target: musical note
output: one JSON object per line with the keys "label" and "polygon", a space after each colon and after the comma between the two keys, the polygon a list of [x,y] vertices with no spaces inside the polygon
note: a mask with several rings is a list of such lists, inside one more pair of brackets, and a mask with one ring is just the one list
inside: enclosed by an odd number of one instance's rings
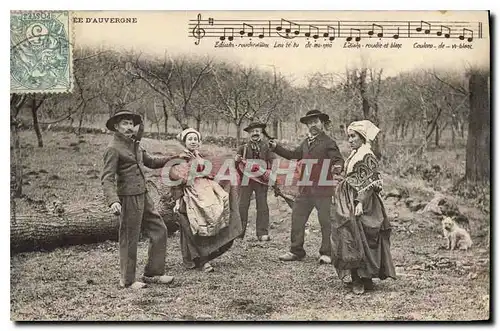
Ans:
{"label": "musical note", "polygon": [[195,38],[195,45],[200,45],[201,39],[210,38],[216,38],[222,40],[234,41],[237,36],[263,39],[277,37],[289,39],[296,38],[312,38],[316,40],[323,36],[325,41],[332,41],[338,39],[343,39],[354,42],[359,42],[362,38],[401,39],[453,38],[471,42],[482,38],[482,22],[428,21],[421,20],[379,21],[340,21],[328,22],[324,20],[310,20],[292,21],[281,18],[272,20],[265,19],[257,20],[218,20],[216,25],[214,17],[202,18],[202,14],[197,14],[194,18],[189,20],[188,31],[189,37]]}
{"label": "musical note", "polygon": [[[323,36],[324,37],[326,38],[329,37],[329,40],[332,41],[335,39],[335,28],[331,26],[327,26],[327,32],[324,33]],[[330,37],[330,31],[332,32]]]}
{"label": "musical note", "polygon": [[397,31],[397,33],[393,35],[394,40],[395,39],[399,39],[399,35],[400,29],[398,26]]}
{"label": "musical note", "polygon": [[263,27],[262,29],[262,33],[258,35],[258,38],[262,39],[263,37],[264,39],[264,33],[265,31]]}
{"label": "musical note", "polygon": [[353,39],[352,34],[353,34],[353,30],[357,31],[359,36],[355,37],[355,41],[359,42],[361,39],[361,31],[360,29],[350,28],[350,36],[346,38],[347,41],[351,41]]}
{"label": "musical note", "polygon": [[227,30],[231,30],[231,35],[227,37],[228,40],[231,41],[234,39],[234,29],[232,28],[224,28],[223,33],[224,31],[224,35],[222,36],[220,36],[220,40],[222,40],[222,41],[226,39],[226,34],[227,34],[226,32]]}
{"label": "musical note", "polygon": [[243,23],[243,29],[239,32],[242,37],[245,33],[247,27],[249,27],[251,30],[251,32],[247,32],[247,36],[250,37],[254,36],[253,35],[254,28],[253,26],[246,23]]}
{"label": "musical note", "polygon": [[286,36],[288,37],[289,34],[292,30],[292,25],[293,25],[297,28],[292,32],[296,35],[299,35],[300,31],[300,25],[297,24],[293,22],[283,19],[281,19],[281,25],[277,27],[276,26],[276,30],[280,32],[281,31],[283,30],[283,23],[286,22],[288,23],[289,27],[285,29]]}
{"label": "musical note", "polygon": [[314,40],[319,38],[319,28],[315,26],[309,25],[309,32],[307,32],[306,31],[305,36],[309,38],[311,35],[311,29],[315,29],[316,30],[316,34],[313,35]]}
{"label": "musical note", "polygon": [[444,34],[445,38],[450,38],[451,29],[449,27],[442,25],[440,27],[440,31],[437,32],[437,36],[439,36],[443,35],[443,28],[447,29],[448,31],[448,33]]}
{"label": "musical note", "polygon": [[463,28],[462,36],[461,34],[459,37],[460,40],[464,40],[465,38],[465,31],[471,32],[470,33],[470,37],[467,38],[468,43],[473,41],[473,31],[469,29],[465,28]]}
{"label": "musical note", "polygon": [[197,23],[195,27],[193,28],[192,32],[193,36],[198,40],[195,41],[195,45],[199,45],[201,38],[203,38],[205,35],[205,30],[202,28],[200,28],[201,14],[198,14],[197,19]]}
{"label": "musical note", "polygon": [[381,32],[377,33],[377,37],[382,38],[383,36],[383,26],[376,24],[372,24],[372,30],[368,32],[368,34],[370,37],[374,34],[374,30],[376,26],[377,28],[381,30],[379,31]]}
{"label": "musical note", "polygon": [[420,26],[421,27],[417,27],[416,30],[417,32],[421,32],[423,28],[423,24],[426,24],[428,28],[429,29],[424,30],[425,35],[430,33],[431,25],[431,24],[425,21],[421,21]]}

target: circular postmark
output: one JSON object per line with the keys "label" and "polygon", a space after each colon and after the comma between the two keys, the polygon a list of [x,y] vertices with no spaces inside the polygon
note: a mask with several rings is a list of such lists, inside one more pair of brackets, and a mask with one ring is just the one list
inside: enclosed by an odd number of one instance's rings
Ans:
{"label": "circular postmark", "polygon": [[11,18],[11,79],[24,88],[36,90],[50,89],[55,86],[67,84],[68,77],[70,44],[65,25],[55,17],[49,16],[42,19],[28,19],[22,16],[15,16]]}

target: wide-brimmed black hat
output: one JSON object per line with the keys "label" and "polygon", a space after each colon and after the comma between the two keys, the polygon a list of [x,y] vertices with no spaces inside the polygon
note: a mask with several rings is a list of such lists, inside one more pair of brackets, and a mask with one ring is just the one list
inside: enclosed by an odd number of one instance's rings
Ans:
{"label": "wide-brimmed black hat", "polygon": [[251,122],[245,129],[244,127],[244,131],[248,132],[252,129],[261,127],[260,128],[264,129],[266,128],[266,124],[259,122]]}
{"label": "wide-brimmed black hat", "polygon": [[321,112],[321,111],[315,109],[307,112],[306,115],[300,118],[300,122],[304,124],[306,124],[306,121],[313,118],[317,117],[323,122],[328,122],[329,120],[329,116],[326,114]]}
{"label": "wide-brimmed black hat", "polygon": [[142,118],[140,115],[127,110],[120,110],[115,113],[112,117],[108,119],[106,123],[106,127],[111,131],[116,131],[114,125],[124,118],[130,118],[134,121],[134,126],[139,124],[142,123]]}

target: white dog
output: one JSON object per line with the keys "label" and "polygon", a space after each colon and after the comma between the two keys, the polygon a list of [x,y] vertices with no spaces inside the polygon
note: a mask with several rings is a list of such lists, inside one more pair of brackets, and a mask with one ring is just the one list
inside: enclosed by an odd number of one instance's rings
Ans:
{"label": "white dog", "polygon": [[447,241],[448,246],[446,247],[450,250],[453,250],[457,248],[462,250],[466,250],[470,248],[473,244],[470,236],[468,232],[464,229],[459,227],[453,219],[449,217],[445,217],[442,221],[443,234]]}

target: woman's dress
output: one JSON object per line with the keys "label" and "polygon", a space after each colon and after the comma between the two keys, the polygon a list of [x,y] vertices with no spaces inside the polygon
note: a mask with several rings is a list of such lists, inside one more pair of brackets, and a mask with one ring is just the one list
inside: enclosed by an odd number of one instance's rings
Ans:
{"label": "woman's dress", "polygon": [[[379,194],[382,188],[382,181],[378,169],[378,163],[369,145],[363,144],[360,148],[352,152],[345,164],[345,177],[336,189],[332,206],[332,230],[331,234],[332,252],[332,261],[340,278],[343,279],[350,274],[350,270],[357,269],[358,277],[365,278],[374,278],[385,279],[389,277],[396,279],[395,270],[390,251],[390,239],[391,227],[381,198]],[[355,217],[355,206],[358,201],[362,203],[363,209],[363,214]]]}

